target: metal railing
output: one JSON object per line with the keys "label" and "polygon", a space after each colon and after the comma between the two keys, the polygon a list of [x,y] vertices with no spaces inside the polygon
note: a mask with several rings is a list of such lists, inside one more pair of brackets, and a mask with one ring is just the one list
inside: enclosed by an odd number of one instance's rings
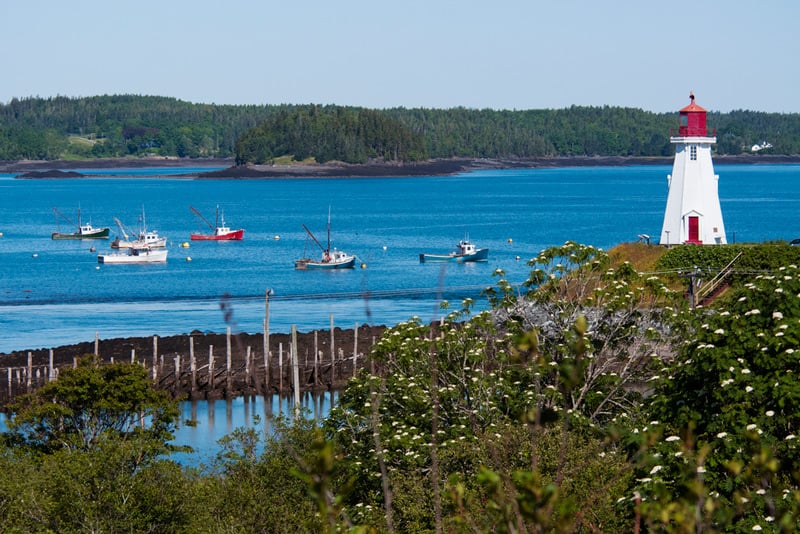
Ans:
{"label": "metal railing", "polygon": [[733,270],[733,266],[740,258],[743,254],[743,252],[739,252],[716,276],[704,284],[695,291],[695,300],[699,302],[710,294],[730,275]]}
{"label": "metal railing", "polygon": [[[717,133],[716,128],[711,129],[707,128],[703,135],[698,135],[693,132],[689,137],[716,137]],[[686,137],[681,135],[680,134],[680,128],[670,128],[670,137]]]}

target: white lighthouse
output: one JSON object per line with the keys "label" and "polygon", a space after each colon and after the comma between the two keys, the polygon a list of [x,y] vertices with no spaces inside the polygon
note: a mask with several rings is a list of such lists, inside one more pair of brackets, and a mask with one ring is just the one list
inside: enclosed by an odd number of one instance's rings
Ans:
{"label": "white lighthouse", "polygon": [[670,245],[679,244],[726,244],[726,238],[718,194],[718,176],[714,172],[711,155],[711,145],[716,142],[716,137],[709,134],[706,124],[706,110],[696,104],[694,95],[690,93],[691,104],[680,110],[680,123],[677,137],[670,137],[671,144],[677,145],[672,172],[668,177],[668,196],[660,239],[660,244]]}

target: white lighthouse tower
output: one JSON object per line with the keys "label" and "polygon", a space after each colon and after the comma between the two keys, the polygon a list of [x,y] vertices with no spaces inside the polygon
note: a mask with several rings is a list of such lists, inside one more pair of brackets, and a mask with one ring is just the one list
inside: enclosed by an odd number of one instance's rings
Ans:
{"label": "white lighthouse tower", "polygon": [[696,104],[694,95],[690,93],[691,104],[680,110],[680,122],[678,136],[670,138],[671,143],[677,146],[672,172],[668,177],[668,196],[660,239],[660,244],[670,245],[677,244],[726,244],[726,237],[718,194],[718,176],[714,172],[711,155],[711,145],[716,142],[716,137],[709,134],[706,124],[706,110]]}

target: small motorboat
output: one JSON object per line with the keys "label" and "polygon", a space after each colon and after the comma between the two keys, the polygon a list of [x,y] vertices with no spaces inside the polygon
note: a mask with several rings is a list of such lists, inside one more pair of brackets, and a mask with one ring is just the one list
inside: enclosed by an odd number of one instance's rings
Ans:
{"label": "small motorboat", "polygon": [[430,262],[452,262],[456,263],[475,262],[482,262],[488,260],[489,248],[478,248],[467,238],[459,241],[455,250],[447,254],[431,254],[421,253],[419,256],[421,263]]}
{"label": "small motorboat", "polygon": [[133,264],[156,263],[163,263],[167,261],[168,250],[164,248],[155,249],[148,247],[141,248],[135,247],[130,247],[124,252],[120,252],[98,255],[98,263],[105,264]]}

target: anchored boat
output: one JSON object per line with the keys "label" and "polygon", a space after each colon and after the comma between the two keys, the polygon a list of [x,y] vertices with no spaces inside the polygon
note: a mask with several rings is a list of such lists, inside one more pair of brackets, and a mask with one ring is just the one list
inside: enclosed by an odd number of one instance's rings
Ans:
{"label": "anchored boat", "polygon": [[130,247],[124,252],[120,252],[98,255],[98,263],[105,264],[131,264],[154,263],[164,263],[167,259],[168,250],[164,248],[156,249],[147,247],[141,248]]}
{"label": "anchored boat", "polygon": [[78,224],[76,224],[69,219],[55,208],[52,209],[57,216],[57,224],[59,216],[72,225],[76,227],[77,231],[70,233],[61,233],[59,224],[59,231],[51,233],[51,239],[56,240],[81,239],[107,239],[109,236],[109,228],[93,228],[90,222],[82,225],[80,207],[78,210]]}
{"label": "anchored boat", "polygon": [[295,261],[295,268],[299,270],[326,269],[350,269],[354,268],[356,257],[336,249],[331,249],[331,236],[330,209],[329,211],[327,229],[327,247],[323,247],[314,235],[305,225],[301,225],[310,237],[322,251],[322,256],[320,260],[316,261],[306,257]]}
{"label": "anchored boat", "polygon": [[224,215],[217,205],[215,225],[213,225],[195,208],[190,206],[191,210],[201,219],[205,222],[212,231],[210,234],[194,233],[190,235],[190,240],[213,240],[217,241],[238,240],[243,240],[244,229],[239,229],[233,230],[225,225]]}
{"label": "anchored boat", "polygon": [[488,260],[489,248],[484,248],[478,249],[467,237],[457,243],[456,249],[448,254],[431,254],[421,253],[419,256],[421,263],[430,262],[453,262],[457,263],[472,262],[480,262]]}
{"label": "anchored boat", "polygon": [[[154,248],[166,248],[168,239],[164,236],[160,236],[156,230],[148,230],[146,226],[144,208],[140,221],[141,225],[139,231],[135,234],[126,228],[118,218],[113,218],[119,228],[122,238],[118,235],[111,244],[111,247],[116,249],[137,248],[143,248],[147,247]],[[137,237],[134,239],[130,239],[129,233]]]}

